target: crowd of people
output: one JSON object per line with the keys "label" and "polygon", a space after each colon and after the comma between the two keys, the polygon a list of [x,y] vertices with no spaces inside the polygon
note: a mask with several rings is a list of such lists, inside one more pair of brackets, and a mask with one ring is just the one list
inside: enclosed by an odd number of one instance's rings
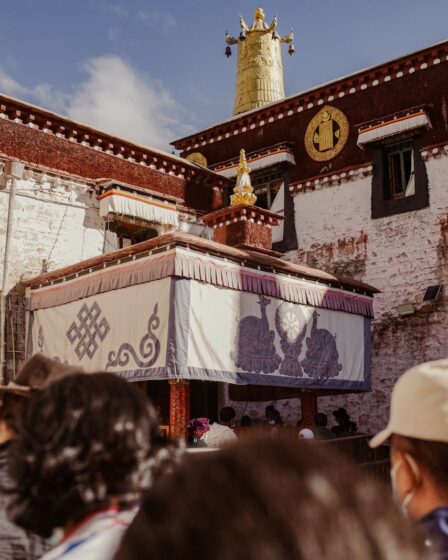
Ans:
{"label": "crowd of people", "polygon": [[[238,437],[235,431],[236,423],[236,412],[232,407],[226,406],[219,411],[219,421],[211,423],[209,419],[203,417],[191,419],[187,428],[187,442],[190,447],[204,447],[221,448],[235,442]],[[314,423],[308,427],[302,427],[302,421],[298,420],[298,439],[315,439],[322,440],[353,436],[358,433],[358,426],[351,418],[345,408],[340,408],[333,412],[336,424],[329,430],[328,425],[328,417],[323,413],[317,413],[314,417]],[[263,422],[257,424],[247,415],[242,416],[239,424],[240,428],[262,427],[269,431],[276,432],[277,428],[285,426],[279,411],[272,405],[267,405],[265,409],[265,417]]]}
{"label": "crowd of people", "polygon": [[[213,453],[185,453],[182,446],[161,437],[156,412],[140,390],[110,373],[85,374],[78,368],[70,367],[37,355],[28,362],[14,381],[0,387],[0,560],[103,560],[186,559],[309,560],[318,558],[375,560],[418,559],[448,559],[448,359],[420,365],[402,375],[393,390],[389,424],[370,441],[373,448],[391,440],[391,489],[367,477],[364,472],[310,439],[331,439],[358,432],[344,408],[333,412],[337,425],[329,430],[327,417],[319,412],[308,430],[313,436],[291,439],[271,437],[238,441],[234,430],[235,412],[230,406],[221,409],[217,423],[201,417],[190,421],[187,438],[191,445],[223,448]],[[266,424],[274,430],[282,424],[281,417],[272,405],[266,408]]]}

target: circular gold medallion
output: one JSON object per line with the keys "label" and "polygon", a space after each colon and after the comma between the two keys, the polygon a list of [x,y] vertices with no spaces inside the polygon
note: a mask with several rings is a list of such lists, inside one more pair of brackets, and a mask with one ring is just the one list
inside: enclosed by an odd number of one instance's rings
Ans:
{"label": "circular gold medallion", "polygon": [[208,167],[208,163],[207,160],[204,155],[199,152],[193,152],[186,157],[187,160],[203,167]]}
{"label": "circular gold medallion", "polygon": [[323,107],[314,117],[310,122],[305,133],[305,147],[310,157],[317,161],[327,161],[337,156],[343,149],[346,144],[349,133],[349,123],[347,118],[343,112],[336,108],[328,105]]}

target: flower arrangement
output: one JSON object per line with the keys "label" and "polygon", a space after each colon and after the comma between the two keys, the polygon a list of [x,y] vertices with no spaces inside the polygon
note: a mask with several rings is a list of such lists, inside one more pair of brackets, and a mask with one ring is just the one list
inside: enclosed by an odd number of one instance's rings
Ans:
{"label": "flower arrangement", "polygon": [[204,417],[195,418],[190,421],[187,427],[187,433],[189,442],[193,443],[197,443],[202,437],[204,433],[208,432],[210,430],[209,419]]}

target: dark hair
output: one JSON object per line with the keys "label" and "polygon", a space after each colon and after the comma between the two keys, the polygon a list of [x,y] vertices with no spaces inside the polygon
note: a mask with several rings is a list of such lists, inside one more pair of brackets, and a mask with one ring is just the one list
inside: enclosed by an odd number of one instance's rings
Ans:
{"label": "dark hair", "polygon": [[232,407],[228,406],[226,406],[221,409],[219,413],[219,418],[220,422],[228,423],[232,421],[235,417],[236,415],[235,411]]}
{"label": "dark hair", "polygon": [[447,489],[448,489],[448,443],[442,442],[424,440],[393,434],[393,447],[397,450],[411,455],[420,466],[427,472],[434,482]]}
{"label": "dark hair", "polygon": [[252,421],[249,415],[243,415],[241,419],[241,426],[244,427],[251,427],[252,425]]}
{"label": "dark hair", "polygon": [[328,420],[327,415],[326,415],[323,413],[317,413],[314,417],[314,422],[316,426],[325,427],[327,426],[328,422]]}
{"label": "dark hair", "polygon": [[146,494],[139,512],[125,535],[115,560],[138,560],[145,558],[180,560],[226,560],[240,558],[247,560],[313,560],[317,558],[337,560],[356,558],[367,560],[394,560],[399,557],[414,560],[425,558],[424,544],[419,542],[385,490],[364,476],[362,471],[352,471],[341,458],[328,455],[318,446],[308,442],[266,438],[262,440],[246,440],[233,448],[199,456],[188,457],[173,474],[163,479]]}
{"label": "dark hair", "polygon": [[54,528],[66,526],[70,522],[77,522],[90,513],[108,505],[112,497],[121,509],[132,507],[140,497],[141,491],[150,486],[152,474],[151,463],[155,462],[151,440],[160,445],[157,422],[154,410],[136,387],[110,373],[75,374],[53,383],[47,388],[33,394],[23,412],[17,436],[10,448],[9,468],[14,488],[9,513],[17,524],[44,537],[50,536]]}
{"label": "dark hair", "polygon": [[283,425],[283,421],[281,417],[280,412],[272,405],[268,405],[265,409],[265,414],[266,418],[272,421],[277,425]]}

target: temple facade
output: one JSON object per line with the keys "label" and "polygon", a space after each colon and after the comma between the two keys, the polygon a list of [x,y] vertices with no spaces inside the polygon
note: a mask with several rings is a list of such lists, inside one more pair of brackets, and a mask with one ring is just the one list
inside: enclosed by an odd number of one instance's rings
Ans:
{"label": "temple facade", "polygon": [[154,149],[136,145],[93,129],[22,101],[0,95],[0,220],[3,225],[0,231],[0,274],[3,296],[1,316],[7,343],[0,345],[4,352],[1,358],[4,374],[13,376],[25,356],[25,331],[23,301],[17,291],[17,284],[25,279],[96,256],[106,254],[170,231],[188,232],[200,237],[209,235],[205,226],[198,222],[198,217],[223,205],[223,192],[230,181],[194,163]]}
{"label": "temple facade", "polygon": [[[193,154],[207,162],[210,169],[227,178],[235,178],[239,151],[245,149],[258,206],[284,215],[284,224],[273,228],[274,248],[288,260],[357,279],[375,286],[380,292],[375,299],[375,316],[372,329],[373,392],[319,399],[319,409],[327,411],[346,405],[363,431],[377,430],[384,424],[391,390],[398,376],[407,368],[423,361],[446,357],[448,350],[448,299],[446,295],[448,247],[448,77],[448,45],[446,41],[425,49],[243,113],[172,143],[186,157]],[[277,404],[284,417],[293,424],[299,414],[297,401],[286,400]],[[241,405],[245,412],[259,417],[264,405]]]}

